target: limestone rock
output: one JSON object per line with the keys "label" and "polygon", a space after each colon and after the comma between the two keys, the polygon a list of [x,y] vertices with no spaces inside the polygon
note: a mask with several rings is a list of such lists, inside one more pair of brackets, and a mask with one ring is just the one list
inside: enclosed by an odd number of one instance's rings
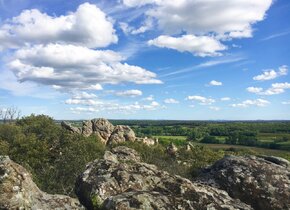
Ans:
{"label": "limestone rock", "polygon": [[256,209],[267,210],[276,209],[274,210],[290,209],[290,177],[289,162],[281,158],[264,156],[265,157],[246,156],[242,157],[232,156],[228,156],[218,161],[210,167],[204,170],[199,179],[210,184],[226,191],[234,198],[237,198],[244,202],[249,204]]}
{"label": "limestone rock", "polygon": [[94,119],[90,122],[92,122],[93,133],[94,133],[101,138],[101,141],[106,144],[110,137],[114,129],[114,127],[108,120],[101,118],[97,119]]}
{"label": "limestone rock", "polygon": [[63,195],[52,195],[41,191],[32,180],[31,176],[26,169],[12,161],[6,156],[0,156],[0,209],[5,209],[9,210],[18,209],[52,209],[50,210],[59,209],[68,209],[66,210],[84,209],[77,200]]}
{"label": "limestone rock", "polygon": [[93,134],[93,123],[90,121],[84,121],[82,127],[82,135],[86,137],[87,137]]}
{"label": "limestone rock", "polygon": [[87,165],[86,169],[77,179],[75,191],[81,203],[88,209],[96,209],[100,208],[113,210],[138,209],[185,209],[189,210],[194,209],[221,209],[225,210],[244,209],[244,210],[253,208],[237,200],[232,199],[226,192],[209,186],[192,182],[187,179],[172,175],[164,171],[158,170],[156,166],[144,163],[136,151],[125,147],[116,147],[111,152],[107,151],[102,159],[96,160]]}
{"label": "limestone rock", "polygon": [[72,125],[64,121],[62,121],[61,124],[62,127],[72,133],[79,134],[83,133],[82,132],[80,128],[72,126]]}
{"label": "limestone rock", "polygon": [[169,155],[174,155],[172,156],[176,155],[176,154],[178,150],[178,148],[172,143],[170,143],[166,149],[166,150]]}
{"label": "limestone rock", "polygon": [[136,138],[135,135],[134,131],[128,126],[120,125],[116,125],[111,135],[108,143],[110,144],[115,143],[120,143],[128,141],[133,142],[134,142]]}
{"label": "limestone rock", "polygon": [[158,144],[158,138],[155,139],[146,137],[142,138],[138,138],[137,136],[136,141],[137,141],[142,143],[148,146],[152,146]]}

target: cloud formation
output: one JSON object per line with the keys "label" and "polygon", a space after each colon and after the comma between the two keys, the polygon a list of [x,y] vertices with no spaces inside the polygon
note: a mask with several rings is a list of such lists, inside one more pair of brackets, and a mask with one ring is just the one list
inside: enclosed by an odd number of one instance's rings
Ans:
{"label": "cloud formation", "polygon": [[[272,3],[272,0],[256,1],[249,0],[235,1],[219,0],[215,1],[209,0],[181,0],[177,1],[167,0],[143,0],[139,1],[135,0],[123,0],[123,3],[128,7],[141,7],[147,4],[151,4],[146,13],[147,18],[155,20],[158,28],[165,34],[149,41],[149,44],[160,47],[164,47],[177,50],[181,52],[188,51],[197,56],[216,56],[221,54],[219,51],[227,49],[224,45],[219,42],[219,40],[227,40],[235,38],[245,38],[252,37],[253,27],[254,24],[264,19],[267,11],[270,7]],[[206,44],[205,40],[209,41],[211,43]],[[186,33],[182,36],[175,36]],[[199,46],[203,44],[203,48]]]}
{"label": "cloud formation", "polygon": [[271,87],[265,90],[263,88],[257,87],[248,87],[247,90],[249,92],[254,93],[258,95],[275,95],[279,94],[284,93],[286,89],[290,89],[290,83],[286,82],[284,83],[275,83],[271,85]]}
{"label": "cloud formation", "polygon": [[167,98],[169,99],[165,99],[164,102],[164,103],[169,104],[177,104],[180,102],[178,100],[171,98]]}
{"label": "cloud formation", "polygon": [[202,96],[196,95],[192,96],[189,96],[185,99],[188,100],[195,101],[199,102],[200,105],[210,105],[215,102],[215,100],[211,98],[207,98]]}
{"label": "cloud formation", "polygon": [[18,48],[27,44],[47,44],[51,43],[68,44],[73,44],[92,48],[101,47],[105,47],[112,43],[115,43],[119,40],[115,33],[112,22],[106,17],[106,14],[93,4],[85,3],[78,7],[77,12],[72,12],[67,15],[63,15],[58,17],[50,16],[35,9],[29,10],[25,10],[18,16],[14,17],[10,20],[6,20],[2,26],[0,26],[0,48]]}
{"label": "cloud formation", "polygon": [[268,70],[264,70],[263,73],[263,74],[255,76],[254,78],[253,76],[253,80],[261,81],[270,80],[274,79],[280,76],[284,76],[287,75],[288,71],[288,67],[286,65],[282,65],[284,66],[279,67],[278,71],[273,70],[273,69]]}
{"label": "cloud formation", "polygon": [[62,89],[102,89],[100,84],[116,84],[128,82],[139,84],[158,84],[162,83],[160,80],[156,79],[156,74],[140,67],[130,65],[126,63],[121,63],[122,57],[115,52],[108,50],[94,50],[84,47],[72,45],[48,44],[50,45],[38,45],[21,49],[16,51],[9,65],[10,69],[14,72],[18,80],[22,82],[27,81],[31,81],[39,84],[53,86]]}
{"label": "cloud formation", "polygon": [[184,35],[180,37],[174,37],[162,35],[152,40],[149,40],[147,44],[152,45],[159,47],[164,48],[174,49],[181,52],[185,52],[186,51],[191,53],[197,56],[203,57],[208,56],[217,56],[222,54],[218,51],[221,51],[226,49],[226,47],[213,37],[203,36],[188,35]]}
{"label": "cloud formation", "polygon": [[257,99],[255,100],[246,100],[240,103],[235,104],[231,104],[232,107],[242,108],[246,108],[251,106],[264,107],[268,105],[269,103],[270,105],[270,102],[264,99]]}
{"label": "cloud formation", "polygon": [[132,90],[120,91],[115,93],[115,95],[119,96],[128,97],[135,97],[140,96],[142,95],[142,91],[134,89]]}
{"label": "cloud formation", "polygon": [[221,86],[224,84],[222,82],[214,80],[210,81],[209,85],[212,86]]}

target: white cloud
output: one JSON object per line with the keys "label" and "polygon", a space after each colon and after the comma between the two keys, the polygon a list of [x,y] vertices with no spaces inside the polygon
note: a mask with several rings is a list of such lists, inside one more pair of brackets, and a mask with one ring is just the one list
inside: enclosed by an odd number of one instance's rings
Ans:
{"label": "white cloud", "polygon": [[263,90],[263,88],[255,87],[249,87],[248,86],[247,91],[253,93],[257,93],[255,94],[262,92]]}
{"label": "white cloud", "polygon": [[207,98],[202,96],[195,95],[193,96],[189,96],[185,99],[188,100],[200,102],[200,105],[210,105],[215,102],[215,100],[211,98]]}
{"label": "white cloud", "polygon": [[164,102],[164,103],[169,104],[177,104],[180,102],[178,101],[177,100],[172,98],[167,98],[169,99],[165,99]]}
{"label": "white cloud", "polygon": [[71,98],[73,99],[68,99],[64,102],[67,104],[74,105],[85,105],[90,106],[103,105],[103,102],[91,99],[77,99]]}
{"label": "white cloud", "polygon": [[284,105],[290,105],[290,100],[289,101],[285,101],[281,103]]}
{"label": "white cloud", "polygon": [[271,87],[265,90],[263,88],[257,87],[249,87],[248,86],[247,91],[253,93],[260,95],[274,95],[284,93],[286,89],[290,89],[290,83],[286,82],[284,83],[275,83],[271,85]]}
{"label": "white cloud", "polygon": [[[153,111],[158,109],[163,108],[158,102],[154,101],[148,104],[142,104],[138,102],[135,102],[131,104],[120,104],[115,102],[109,101],[104,101],[98,100],[100,101],[92,100],[86,100],[68,99],[67,101],[66,99],[66,104],[71,105],[78,105],[78,107],[72,107],[69,109],[75,113],[88,112],[98,112],[102,111],[111,112],[121,113],[119,112],[126,113],[133,113],[140,110]],[[84,106],[79,106],[82,105]]]}
{"label": "white cloud", "polygon": [[[155,24],[158,28],[165,35],[149,41],[149,44],[160,47],[164,47],[177,50],[181,52],[187,51],[192,53],[197,56],[216,56],[221,54],[220,51],[227,49],[219,40],[227,41],[233,38],[245,38],[252,37],[253,25],[258,22],[264,20],[267,11],[272,4],[272,0],[260,0],[256,1],[248,0],[233,1],[221,0],[180,0],[176,1],[168,0],[123,0],[124,4],[129,7],[141,7],[147,4],[151,4],[144,13],[147,19],[153,19]],[[179,37],[172,37],[172,34],[176,36],[180,34],[186,35]]]}
{"label": "white cloud", "polygon": [[143,100],[148,101],[154,101],[154,96],[152,95],[147,96],[149,97],[143,98]]}
{"label": "white cloud", "polygon": [[76,99],[90,99],[97,98],[97,97],[96,95],[92,93],[88,93],[84,91],[80,92],[78,92],[73,95],[73,98]]}
{"label": "white cloud", "polygon": [[264,70],[263,74],[255,76],[254,78],[253,76],[253,80],[263,81],[267,80],[271,80],[277,78],[277,77],[287,75],[288,71],[288,67],[285,65],[282,66],[278,68],[280,69],[278,71],[272,70],[274,69],[268,70]]}
{"label": "white cloud", "polygon": [[206,36],[184,35],[180,37],[174,37],[163,35],[151,40],[149,40],[147,44],[157,46],[159,47],[173,49],[177,50],[181,52],[189,52],[197,56],[205,57],[206,56],[217,56],[222,54],[218,51],[226,50],[226,47],[213,37]]}
{"label": "white cloud", "polygon": [[155,3],[156,0],[123,0],[123,2],[126,6],[131,7],[139,7],[147,4],[154,3]]}
{"label": "white cloud", "polygon": [[219,111],[220,109],[220,107],[212,106],[208,108],[215,111]]}
{"label": "white cloud", "polygon": [[224,101],[230,101],[232,99],[229,97],[223,97],[219,100]]}
{"label": "white cloud", "polygon": [[120,96],[128,97],[132,97],[141,96],[142,95],[142,91],[138,90],[127,90],[125,91],[120,91],[115,93],[115,95]]}
{"label": "white cloud", "polygon": [[16,51],[9,65],[10,68],[14,73],[20,82],[29,81],[34,82],[39,84],[52,86],[65,89],[91,89],[98,90],[102,89],[101,84],[109,83],[110,84],[117,84],[127,82],[139,84],[158,84],[162,83],[161,81],[156,79],[156,74],[137,66],[129,65],[125,63],[121,63],[122,58],[118,53],[108,50],[104,50],[102,51],[89,49],[85,47],[70,45],[51,44],[47,45],[38,45],[21,49]]}
{"label": "white cloud", "polygon": [[112,43],[116,43],[118,39],[113,28],[113,25],[103,12],[93,4],[85,3],[78,7],[77,12],[72,12],[67,15],[56,17],[45,14],[36,9],[28,10],[24,10],[20,15],[9,20],[6,20],[2,26],[0,26],[0,48],[17,48],[28,43],[33,44],[47,44],[49,43],[74,44],[93,48],[98,47],[105,47]]}
{"label": "white cloud", "polygon": [[[260,0],[256,1],[248,0],[236,1],[218,0],[214,1],[210,0],[181,0],[177,1],[167,0],[154,0],[155,6],[147,12],[147,15],[151,17],[156,18],[160,29],[172,34],[180,33],[184,31],[190,34],[207,34],[213,32],[222,35],[227,33],[227,36],[236,38],[241,37],[250,37],[252,34],[252,25],[257,22],[262,21],[265,17],[266,12],[269,8],[271,6],[272,0]],[[130,6],[140,6],[149,3],[153,2],[148,0],[146,1],[142,1],[138,4],[135,0]]]}
{"label": "white cloud", "polygon": [[223,83],[215,80],[211,80],[213,81],[210,81],[209,85],[212,86],[222,86]]}
{"label": "white cloud", "polygon": [[236,104],[231,104],[232,107],[245,108],[249,107],[250,106],[264,107],[268,105],[269,103],[270,105],[270,102],[266,100],[262,99],[258,99],[254,100],[246,100],[240,103]]}

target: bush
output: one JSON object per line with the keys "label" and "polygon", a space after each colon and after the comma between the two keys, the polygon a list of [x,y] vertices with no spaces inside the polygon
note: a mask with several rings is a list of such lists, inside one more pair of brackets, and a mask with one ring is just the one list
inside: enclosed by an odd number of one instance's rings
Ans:
{"label": "bush", "polygon": [[199,142],[204,143],[209,143],[216,144],[220,143],[218,139],[216,137],[212,136],[207,136],[205,137]]}

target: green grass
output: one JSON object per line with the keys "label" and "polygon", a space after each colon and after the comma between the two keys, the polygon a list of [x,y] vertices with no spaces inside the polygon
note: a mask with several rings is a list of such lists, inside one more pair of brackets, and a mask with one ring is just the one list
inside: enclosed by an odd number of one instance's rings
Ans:
{"label": "green grass", "polygon": [[[238,145],[218,144],[211,144],[199,143],[191,142],[194,144],[200,145],[211,149],[218,150],[227,150],[232,149],[236,150],[241,151],[241,154],[245,154],[264,155],[270,155],[282,157],[290,161],[290,151],[279,150],[262,148],[258,147],[254,147]],[[186,136],[154,136],[155,138],[159,138],[159,142],[160,144],[165,146],[171,143],[172,141],[175,145],[180,146],[185,145],[186,141],[187,143]],[[286,141],[288,142],[284,142],[278,143],[283,147],[281,148],[286,149],[290,150],[290,141]],[[224,136],[217,136],[216,138],[222,142],[224,142],[224,141],[226,137]],[[262,142],[270,142],[268,143],[274,142],[265,140]],[[282,135],[278,135],[279,137],[284,136]],[[266,136],[272,136],[268,134],[267,134]]]}

